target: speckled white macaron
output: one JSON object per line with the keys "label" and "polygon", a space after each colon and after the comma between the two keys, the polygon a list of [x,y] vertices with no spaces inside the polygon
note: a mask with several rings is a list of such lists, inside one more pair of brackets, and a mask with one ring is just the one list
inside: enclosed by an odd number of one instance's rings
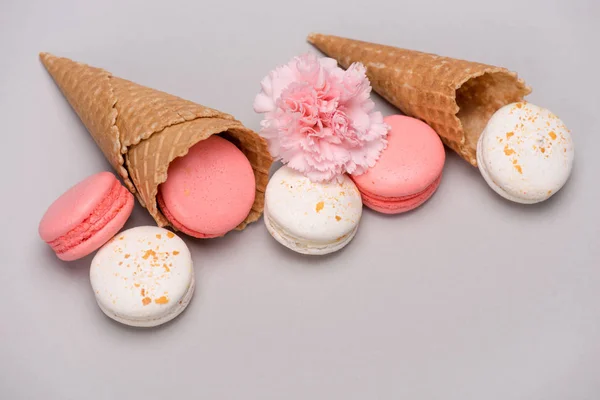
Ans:
{"label": "speckled white macaron", "polygon": [[362,206],[361,195],[352,180],[346,176],[342,177],[340,182],[335,180],[328,183],[313,183],[306,177],[288,167],[284,166],[277,171],[271,178],[266,189],[264,217],[266,227],[271,235],[279,242],[290,249],[299,253],[313,255],[321,255],[334,252],[346,246],[353,238],[357,230],[362,213]]}
{"label": "speckled white macaron", "polygon": [[570,132],[561,120],[548,110],[526,102],[519,102],[502,107],[491,118],[479,139],[477,149],[477,158],[479,170],[489,186],[504,198],[518,203],[531,204],[546,200],[559,191],[570,177],[574,158],[574,146]]}
{"label": "speckled white macaron", "polygon": [[124,324],[139,327],[151,327],[166,323],[180,314],[188,305],[192,297],[195,286],[194,271],[190,252],[183,240],[170,231],[159,227],[141,226],[122,232],[101,248],[93,259],[90,272],[91,283],[98,305],[107,316]]}

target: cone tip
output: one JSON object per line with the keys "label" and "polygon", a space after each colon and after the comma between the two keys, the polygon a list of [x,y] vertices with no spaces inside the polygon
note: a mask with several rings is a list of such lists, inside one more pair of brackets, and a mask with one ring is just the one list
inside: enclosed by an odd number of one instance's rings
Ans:
{"label": "cone tip", "polygon": [[51,54],[46,52],[40,52],[39,55],[39,59],[45,64],[51,58],[53,58],[56,57]]}
{"label": "cone tip", "polygon": [[307,41],[312,44],[315,44],[319,36],[323,36],[321,34],[313,32],[311,32],[307,37]]}

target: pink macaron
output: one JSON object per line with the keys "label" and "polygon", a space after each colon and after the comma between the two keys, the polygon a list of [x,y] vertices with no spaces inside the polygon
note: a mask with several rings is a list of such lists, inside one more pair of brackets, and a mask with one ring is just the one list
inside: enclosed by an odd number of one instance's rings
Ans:
{"label": "pink macaron", "polygon": [[387,116],[384,120],[391,128],[388,137],[388,146],[382,153],[377,163],[364,174],[352,177],[363,197],[363,203],[373,210],[387,214],[397,214],[411,210],[421,205],[433,195],[440,183],[445,159],[445,152],[443,144],[434,130],[423,122],[417,119],[400,115]]}
{"label": "pink macaron", "polygon": [[236,146],[224,138],[214,135],[190,148],[188,154],[173,161],[169,167],[167,181],[160,186],[157,200],[160,208],[164,215],[175,228],[191,236],[199,238],[210,238],[222,236],[235,228],[246,219],[254,203],[256,185],[253,170],[248,159]]}
{"label": "pink macaron", "polygon": [[87,178],[71,188],[62,195],[48,208],[39,225],[39,235],[54,251],[60,260],[69,261],[78,259],[90,254],[107,242],[121,229],[131,214],[134,203],[134,197],[111,172],[101,172]]}

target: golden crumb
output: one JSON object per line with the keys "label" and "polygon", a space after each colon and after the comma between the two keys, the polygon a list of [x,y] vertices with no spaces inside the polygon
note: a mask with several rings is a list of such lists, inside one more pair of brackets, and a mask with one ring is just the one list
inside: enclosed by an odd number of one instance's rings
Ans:
{"label": "golden crumb", "polygon": [[150,249],[145,252],[144,256],[141,257],[144,259],[148,259],[151,255],[154,259],[156,256],[156,254],[154,250]]}
{"label": "golden crumb", "polygon": [[315,208],[317,213],[319,213],[324,207],[324,203],[325,202],[321,201],[317,203]]}

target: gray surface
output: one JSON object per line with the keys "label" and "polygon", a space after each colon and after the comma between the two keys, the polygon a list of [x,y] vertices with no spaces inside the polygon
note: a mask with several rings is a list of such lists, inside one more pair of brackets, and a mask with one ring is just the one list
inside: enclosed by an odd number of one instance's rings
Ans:
{"label": "gray surface", "polygon": [[[105,1],[94,6],[86,1],[0,1],[0,107],[4,130],[0,135],[3,211],[0,313],[0,398],[5,399],[358,399],[597,400],[600,396],[600,230],[598,79],[598,47],[600,4],[595,0],[485,1],[317,1],[250,1],[237,4],[225,1]],[[312,258],[292,254],[272,240],[261,222],[240,233],[209,241],[189,240],[199,275],[198,291],[188,310],[174,322],[153,330],[130,329],[107,320],[96,306],[88,277],[89,258],[70,264],[59,262],[37,236],[37,224],[45,209],[62,191],[86,176],[110,167],[37,59],[37,51],[48,51],[109,69],[115,74],[230,112],[256,130],[260,123],[251,106],[261,78],[277,64],[310,49],[304,37],[315,30],[506,66],[519,72],[535,90],[529,100],[555,111],[575,133],[576,166],[570,183],[546,204],[525,207],[504,201],[487,187],[477,171],[449,152],[443,181],[435,197],[416,212],[390,218],[366,210],[357,237],[345,250],[330,257]],[[128,227],[153,223],[144,210],[137,205]],[[377,97],[377,107],[387,115],[395,111]]]}

